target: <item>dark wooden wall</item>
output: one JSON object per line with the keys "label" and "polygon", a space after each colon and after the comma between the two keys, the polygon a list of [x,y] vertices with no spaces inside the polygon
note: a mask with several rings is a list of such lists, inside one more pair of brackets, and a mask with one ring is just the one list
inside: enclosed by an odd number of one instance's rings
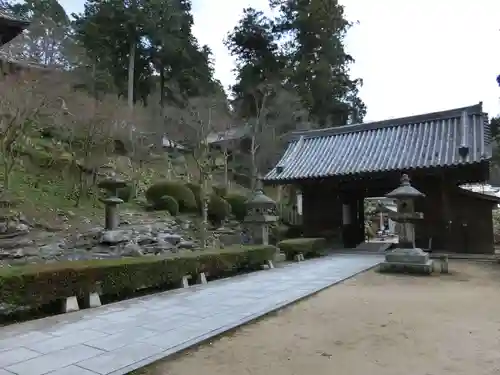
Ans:
{"label": "dark wooden wall", "polygon": [[[432,250],[467,253],[493,253],[493,229],[492,216],[493,202],[462,193],[455,183],[451,183],[441,176],[417,176],[412,181],[413,185],[427,196],[416,201],[416,210],[424,213],[424,219],[416,228],[416,245],[427,250],[432,237]],[[368,180],[347,184],[341,184],[332,180],[310,181],[300,185],[303,196],[303,212],[304,234],[311,237],[318,236],[323,236],[327,233],[335,233],[339,237],[343,238],[345,247],[353,247],[364,241],[364,233],[363,199],[367,197],[382,196],[398,186],[398,183],[393,178],[385,180]],[[342,225],[342,204],[350,203],[352,208],[351,218],[354,222],[348,227]]]}

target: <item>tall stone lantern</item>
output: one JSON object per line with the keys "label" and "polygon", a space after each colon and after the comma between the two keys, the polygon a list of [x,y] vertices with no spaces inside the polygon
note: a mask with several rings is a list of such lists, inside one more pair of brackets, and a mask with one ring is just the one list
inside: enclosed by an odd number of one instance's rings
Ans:
{"label": "tall stone lantern", "polygon": [[385,260],[379,268],[383,271],[393,271],[397,272],[406,271],[414,271],[419,273],[430,274],[432,271],[432,261],[429,257],[429,254],[420,249],[415,247],[415,223],[423,220],[423,214],[415,211],[414,203],[416,199],[425,197],[425,195],[413,187],[410,183],[408,175],[404,174],[401,179],[401,185],[390,193],[386,194],[386,197],[396,200],[398,208],[398,212],[389,212],[389,218],[399,224],[399,240],[397,248],[386,253]]}
{"label": "tall stone lantern", "polygon": [[264,194],[261,182],[259,182],[259,185],[253,194],[246,203],[247,213],[246,217],[244,219],[244,224],[250,236],[250,242],[253,244],[260,244],[269,245],[269,230],[271,225],[278,221],[276,202],[272,199]]}
{"label": "tall stone lantern", "polygon": [[118,189],[123,188],[127,186],[127,182],[113,176],[99,182],[98,187],[103,189],[107,191],[108,195],[107,197],[101,200],[105,205],[105,230],[113,230],[119,227],[120,221],[118,206],[125,202],[118,197]]}

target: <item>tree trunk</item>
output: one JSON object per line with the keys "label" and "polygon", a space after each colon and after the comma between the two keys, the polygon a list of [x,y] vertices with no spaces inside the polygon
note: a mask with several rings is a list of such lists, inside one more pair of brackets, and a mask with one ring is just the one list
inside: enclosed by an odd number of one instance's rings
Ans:
{"label": "tree trunk", "polygon": [[256,187],[257,178],[258,170],[257,172],[256,151],[256,145],[255,136],[252,136],[251,145],[251,185],[250,187],[252,191],[254,191]]}
{"label": "tree trunk", "polygon": [[207,240],[208,234],[207,236],[208,224],[208,205],[209,201],[208,190],[208,180],[205,174],[202,172],[203,177],[200,186],[200,199],[202,203],[202,222],[200,228],[200,240],[202,248],[206,248],[207,244]]}
{"label": "tree trunk", "polygon": [[131,110],[133,109],[134,101],[134,89],[135,63],[135,59],[136,49],[135,40],[131,41],[129,58],[128,79],[128,105]]}
{"label": "tree trunk", "polygon": [[10,172],[11,168],[9,168],[9,164],[6,159],[5,161],[4,159],[4,166],[3,187],[4,193],[10,190]]}
{"label": "tree trunk", "polygon": [[160,69],[160,99],[159,103],[160,107],[160,113],[162,117],[164,114],[165,91],[165,71],[163,65],[163,63]]}
{"label": "tree trunk", "polygon": [[226,151],[224,154],[224,187],[225,189],[229,189],[228,182],[229,184],[228,171],[228,156]]}

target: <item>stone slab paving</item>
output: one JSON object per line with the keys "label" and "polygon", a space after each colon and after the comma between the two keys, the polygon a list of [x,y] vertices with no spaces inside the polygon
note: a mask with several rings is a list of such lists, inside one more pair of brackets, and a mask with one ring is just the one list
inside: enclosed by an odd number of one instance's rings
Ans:
{"label": "stone slab paving", "polygon": [[242,276],[211,282],[207,284],[120,302],[100,307],[0,328],[0,375],[109,375],[121,375],[139,368],[259,317],[343,280],[376,265],[383,260],[379,255],[335,255],[320,259],[307,261],[269,270],[265,270]]}

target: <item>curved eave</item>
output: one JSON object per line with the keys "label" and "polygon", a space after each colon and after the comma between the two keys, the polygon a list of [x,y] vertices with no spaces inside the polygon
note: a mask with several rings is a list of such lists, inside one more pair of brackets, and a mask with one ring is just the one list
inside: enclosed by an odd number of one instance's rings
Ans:
{"label": "curved eave", "polygon": [[0,47],[8,43],[23,32],[26,28],[30,26],[30,22],[26,20],[13,17],[5,13],[0,11]]}

